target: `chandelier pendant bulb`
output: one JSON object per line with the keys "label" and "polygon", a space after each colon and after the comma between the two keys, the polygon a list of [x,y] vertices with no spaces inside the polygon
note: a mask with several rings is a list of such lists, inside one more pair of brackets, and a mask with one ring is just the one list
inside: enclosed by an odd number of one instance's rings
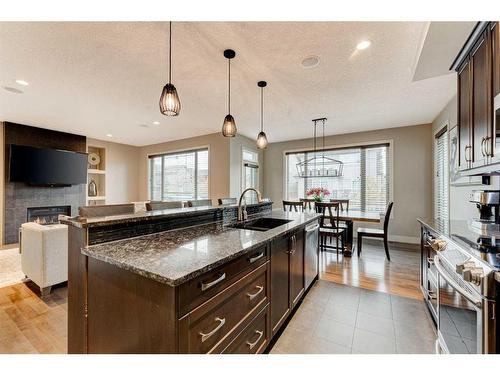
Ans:
{"label": "chandelier pendant bulb", "polygon": [[235,137],[237,132],[236,123],[233,116],[230,114],[231,96],[231,61],[236,55],[235,51],[231,49],[226,49],[224,52],[224,57],[228,59],[228,113],[225,117],[222,128],[222,135],[225,137]]}
{"label": "chandelier pendant bulb", "polygon": [[179,97],[176,89],[171,80],[172,70],[172,30],[172,23],[170,20],[169,27],[169,62],[168,83],[164,87],[161,94],[159,102],[160,111],[163,115],[170,116],[178,116],[180,112],[181,106]]}

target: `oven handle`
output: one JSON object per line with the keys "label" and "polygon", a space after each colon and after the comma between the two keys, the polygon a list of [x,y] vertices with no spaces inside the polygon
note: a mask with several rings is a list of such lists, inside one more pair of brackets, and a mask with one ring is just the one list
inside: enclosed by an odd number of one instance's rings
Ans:
{"label": "oven handle", "polygon": [[482,300],[477,299],[471,294],[465,290],[457,283],[447,275],[445,270],[442,267],[439,259],[437,255],[434,258],[434,264],[438,273],[442,276],[445,281],[449,284],[458,292],[478,308],[482,308]]}

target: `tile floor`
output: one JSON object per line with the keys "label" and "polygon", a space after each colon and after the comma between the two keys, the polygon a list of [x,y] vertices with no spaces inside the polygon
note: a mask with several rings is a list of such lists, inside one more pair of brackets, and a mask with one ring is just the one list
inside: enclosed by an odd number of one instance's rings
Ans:
{"label": "tile floor", "polygon": [[427,312],[423,301],[387,294],[320,280],[312,288],[272,349],[270,354],[304,354],[309,353],[328,354],[394,354],[398,353],[415,354],[434,354],[435,333],[431,319]]}

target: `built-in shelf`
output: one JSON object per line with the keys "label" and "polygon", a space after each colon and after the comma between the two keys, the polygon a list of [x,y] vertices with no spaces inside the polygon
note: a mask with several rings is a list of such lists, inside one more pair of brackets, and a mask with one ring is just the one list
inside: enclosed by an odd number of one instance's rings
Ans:
{"label": "built-in shelf", "polygon": [[97,201],[104,200],[107,198],[104,196],[95,196],[91,197],[88,197],[86,198],[90,201]]}
{"label": "built-in shelf", "polygon": [[88,169],[88,174],[99,174],[101,175],[106,173],[106,171],[105,170],[93,169]]}
{"label": "built-in shelf", "polygon": [[[97,196],[87,196],[87,205],[105,204],[106,196],[106,147],[89,145],[87,147],[87,152],[96,154],[100,156],[100,161],[98,165],[92,165],[88,164],[87,168],[87,184],[89,184],[92,180],[96,183],[97,189]],[[88,185],[87,186],[87,195],[88,193]]]}

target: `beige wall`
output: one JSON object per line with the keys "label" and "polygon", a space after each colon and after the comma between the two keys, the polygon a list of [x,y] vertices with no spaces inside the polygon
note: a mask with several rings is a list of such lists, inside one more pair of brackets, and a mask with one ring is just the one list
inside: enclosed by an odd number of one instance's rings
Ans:
{"label": "beige wall", "polygon": [[[500,177],[494,175],[491,179],[491,186],[479,185],[461,186],[450,186],[449,191],[449,218],[452,220],[466,220],[478,215],[477,209],[474,204],[469,202],[469,195],[472,190],[485,189],[495,189],[492,186],[499,186]],[[458,125],[457,116],[457,98],[456,94],[443,109],[433,122],[432,125],[432,140],[433,150],[435,145],[434,140],[435,134],[441,130],[446,125],[448,130],[453,128]],[[433,211],[434,209],[434,196],[433,198]]]}
{"label": "beige wall", "polygon": [[0,121],[0,246],[4,244],[3,238],[4,230],[4,222],[5,212],[4,208],[5,196],[5,172],[4,168],[5,164],[4,137],[4,123]]}
{"label": "beige wall", "polygon": [[241,135],[237,135],[235,138],[231,138],[230,143],[230,197],[239,197],[242,191],[242,152],[243,148],[257,152],[259,160],[259,190],[263,190],[263,173],[264,151],[260,150],[256,147],[256,140]]}
{"label": "beige wall", "polygon": [[181,150],[185,150],[207,146],[209,147],[209,172],[210,178],[209,191],[209,195],[214,201],[215,205],[217,198],[229,196],[230,176],[230,140],[222,136],[220,132],[207,135],[141,147],[139,154],[139,169],[138,178],[139,194],[140,200],[145,200],[149,199],[148,188],[148,155]]}
{"label": "beige wall", "polygon": [[[390,225],[390,233],[392,240],[416,242],[419,234],[416,217],[429,217],[432,212],[432,177],[430,172],[432,167],[432,149],[431,136],[432,128],[430,124],[338,135],[327,137],[325,143],[327,147],[379,141],[392,140],[393,150],[393,198],[394,202],[393,215]],[[284,152],[288,150],[312,148],[312,139],[292,141],[270,144],[264,154],[264,195],[271,198],[275,203],[275,207],[280,207],[283,199],[284,157]]]}
{"label": "beige wall", "polygon": [[87,138],[87,145],[102,147],[106,147],[106,204],[114,204],[130,202],[139,200],[139,182],[137,177],[139,173],[139,162],[140,148],[133,146]]}

